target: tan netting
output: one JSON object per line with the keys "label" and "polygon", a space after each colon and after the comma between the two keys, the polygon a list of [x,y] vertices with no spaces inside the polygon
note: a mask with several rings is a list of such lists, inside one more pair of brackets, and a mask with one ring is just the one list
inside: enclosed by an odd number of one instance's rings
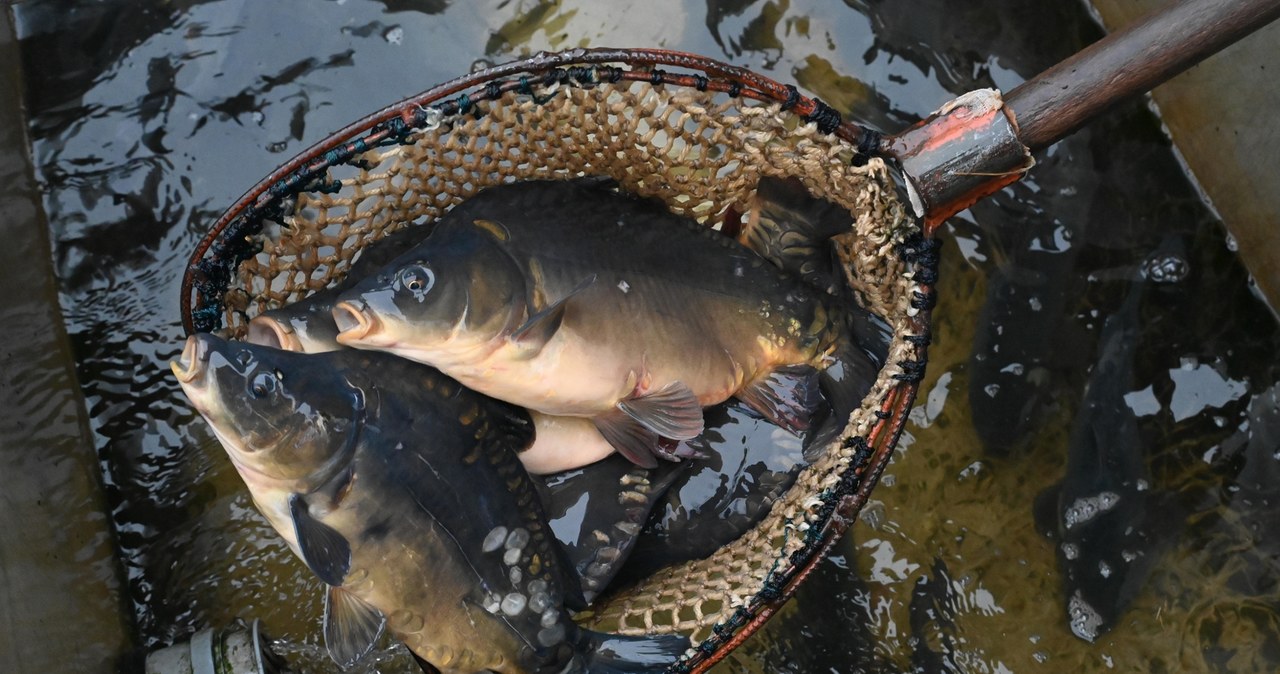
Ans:
{"label": "tan netting", "polygon": [[225,298],[225,317],[230,336],[242,337],[249,317],[299,299],[343,276],[361,247],[399,228],[433,219],[488,185],[525,179],[607,175],[617,179],[623,189],[664,200],[672,210],[717,228],[729,207],[746,208],[761,175],[796,176],[815,194],[847,208],[856,224],[839,242],[850,284],[865,307],[888,320],[895,333],[889,360],[861,409],[851,416],[848,427],[754,530],[707,559],[665,569],[640,586],[608,596],[580,618],[595,627],[632,634],[678,631],[692,636],[695,644],[712,635],[712,628],[758,595],[771,571],[779,570],[804,542],[818,510],[848,467],[855,447],[847,438],[868,436],[883,402],[900,386],[898,362],[919,360],[919,344],[904,338],[914,332],[909,299],[913,285],[894,246],[917,228],[898,199],[886,166],[877,158],[860,167],[851,166],[853,147],[771,104],[694,89],[627,81],[591,87],[555,86],[534,91],[538,98],[509,92],[482,105],[483,116],[463,115],[409,137],[406,144],[366,151],[362,168],[343,165],[330,170],[328,187],[302,193],[284,216],[285,227],[272,226],[261,234],[263,251],[243,263]]}

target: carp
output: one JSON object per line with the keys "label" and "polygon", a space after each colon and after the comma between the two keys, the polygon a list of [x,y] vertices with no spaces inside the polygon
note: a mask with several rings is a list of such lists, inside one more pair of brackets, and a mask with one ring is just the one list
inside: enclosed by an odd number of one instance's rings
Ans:
{"label": "carp", "polygon": [[662,204],[605,189],[598,182],[529,181],[489,188],[453,209],[421,244],[343,294],[333,309],[341,343],[359,348],[382,350],[433,365],[477,391],[547,414],[590,418],[608,443],[637,464],[652,467],[664,453],[659,439],[687,440],[703,430],[702,408],[735,397],[780,427],[798,433],[806,429],[818,396],[818,372],[840,359],[846,369],[877,371],[879,364],[853,344],[851,315],[820,293],[729,238],[670,213]]}
{"label": "carp", "polygon": [[533,425],[522,409],[476,394],[434,370],[379,353],[344,350],[321,354],[301,354],[202,335],[190,337],[180,361],[170,364],[186,393],[223,445],[265,517],[326,587],[324,634],[330,653],[339,664],[349,666],[370,650],[385,626],[420,658],[446,672],[536,673],[645,671],[671,662],[689,646],[680,636],[631,638],[586,631],[570,620],[569,610],[583,606],[581,591],[556,548],[532,482],[515,455],[533,439]]}

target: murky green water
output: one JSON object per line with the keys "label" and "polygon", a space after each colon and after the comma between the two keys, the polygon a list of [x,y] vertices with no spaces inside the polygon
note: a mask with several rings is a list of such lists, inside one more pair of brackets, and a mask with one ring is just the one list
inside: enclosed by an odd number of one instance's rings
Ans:
{"label": "murky green water", "polygon": [[[722,666],[721,671],[855,672],[1266,671],[1280,663],[1277,521],[1277,324],[1253,292],[1221,229],[1190,187],[1150,112],[1133,103],[1046,153],[1029,179],[953,220],[947,229],[932,360],[912,424],[865,518],[784,613]],[[42,182],[65,319],[99,450],[141,643],[155,647],[238,616],[263,618],[268,630],[315,654],[320,598],[308,576],[250,506],[240,481],[163,366],[181,348],[177,288],[187,253],[220,211],[261,176],[328,132],[370,111],[469,70],[476,59],[499,61],[535,50],[579,46],[660,46],[715,55],[798,84],[858,118],[892,132],[957,94],[982,85],[1008,89],[1099,35],[1077,2],[915,0],[638,2],[627,3],[404,0],[121,2],[29,1],[15,5],[37,174]],[[1151,562],[1114,629],[1091,644],[1071,634],[1055,544],[1038,533],[1032,511],[1037,495],[1062,478],[1103,326],[1135,285],[1135,271],[1154,250],[1172,249],[1188,268],[1182,281],[1144,285],[1132,379],[1123,386],[1140,438],[1123,447],[1161,498],[1158,541],[1143,551]]]}

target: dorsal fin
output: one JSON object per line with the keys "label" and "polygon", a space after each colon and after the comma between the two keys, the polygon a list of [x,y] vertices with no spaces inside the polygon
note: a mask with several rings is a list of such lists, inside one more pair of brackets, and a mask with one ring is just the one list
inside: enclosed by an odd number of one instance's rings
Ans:
{"label": "dorsal fin", "polygon": [[501,223],[493,220],[483,219],[477,219],[473,221],[473,225],[479,229],[488,233],[501,242],[507,242],[511,238],[509,230]]}

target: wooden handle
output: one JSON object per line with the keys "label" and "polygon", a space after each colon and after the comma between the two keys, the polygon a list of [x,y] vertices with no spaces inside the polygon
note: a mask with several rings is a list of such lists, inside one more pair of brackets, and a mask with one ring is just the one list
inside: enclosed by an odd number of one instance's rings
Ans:
{"label": "wooden handle", "polygon": [[1092,118],[1123,99],[1149,90],[1280,16],[1280,0],[1181,0],[1170,7],[1154,12],[1136,23],[1110,35],[1010,92],[1005,99],[1015,118],[1021,141],[1032,150],[1044,148],[1075,131]]}

